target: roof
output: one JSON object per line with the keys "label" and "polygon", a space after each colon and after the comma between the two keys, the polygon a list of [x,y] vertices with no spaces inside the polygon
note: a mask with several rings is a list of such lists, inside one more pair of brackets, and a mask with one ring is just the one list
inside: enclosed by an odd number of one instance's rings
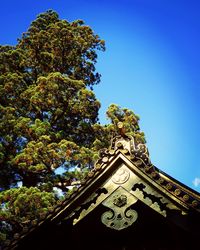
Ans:
{"label": "roof", "polygon": [[[146,145],[142,143],[137,144],[134,137],[122,134],[114,138],[109,149],[100,150],[100,156],[94,167],[82,182],[80,186],[75,192],[68,196],[44,217],[33,221],[30,227],[25,227],[21,233],[15,234],[14,239],[6,242],[7,246],[4,249],[14,249],[24,237],[45,223],[49,223],[61,220],[63,218],[71,218],[74,225],[86,216],[100,204],[101,204],[109,209],[107,214],[101,217],[102,223],[111,228],[118,230],[128,227],[137,220],[137,212],[129,207],[139,200],[151,208],[164,217],[168,217],[169,211],[178,211],[182,216],[187,215],[191,211],[200,214],[200,194],[181,183],[160,170],[151,163]],[[116,220],[114,214],[119,211],[125,215],[121,220]],[[126,215],[128,210],[129,216]],[[112,216],[113,220],[109,220]]]}

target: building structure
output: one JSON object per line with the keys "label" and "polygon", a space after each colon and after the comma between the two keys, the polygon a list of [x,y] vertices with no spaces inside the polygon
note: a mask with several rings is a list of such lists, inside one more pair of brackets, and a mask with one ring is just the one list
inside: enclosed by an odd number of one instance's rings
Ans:
{"label": "building structure", "polygon": [[122,133],[114,138],[109,149],[101,150],[99,159],[96,163],[94,168],[89,173],[78,189],[47,214],[45,218],[33,221],[31,228],[24,228],[23,232],[16,234],[13,240],[7,243],[5,249],[28,250],[36,249],[38,250],[69,249],[78,250],[82,249],[127,250],[185,250],[198,249],[200,233],[200,194],[184,185],[160,170],[151,163],[146,145],[141,143],[137,144],[134,138]]}

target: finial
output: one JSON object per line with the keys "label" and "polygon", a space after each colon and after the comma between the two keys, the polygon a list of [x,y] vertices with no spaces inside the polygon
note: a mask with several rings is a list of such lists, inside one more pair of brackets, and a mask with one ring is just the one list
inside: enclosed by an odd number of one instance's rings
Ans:
{"label": "finial", "polygon": [[119,133],[123,138],[125,134],[125,128],[123,122],[119,122],[118,121],[117,126],[119,130]]}

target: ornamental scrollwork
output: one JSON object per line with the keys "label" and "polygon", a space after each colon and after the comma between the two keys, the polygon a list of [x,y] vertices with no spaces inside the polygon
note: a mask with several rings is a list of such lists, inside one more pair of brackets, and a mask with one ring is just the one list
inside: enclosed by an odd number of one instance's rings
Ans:
{"label": "ornamental scrollwork", "polygon": [[131,207],[131,205],[137,202],[137,198],[129,193],[124,188],[120,187],[112,193],[102,204],[107,207],[109,208],[109,210],[103,213],[101,217],[101,220],[103,224],[110,228],[117,230],[121,230],[130,226],[136,221],[138,217],[138,213],[134,210]]}

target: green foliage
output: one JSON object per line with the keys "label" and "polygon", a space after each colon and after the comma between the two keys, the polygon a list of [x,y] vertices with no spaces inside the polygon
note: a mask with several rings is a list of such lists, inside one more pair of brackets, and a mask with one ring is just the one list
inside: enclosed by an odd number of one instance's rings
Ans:
{"label": "green foliage", "polygon": [[31,220],[39,217],[55,204],[58,198],[55,189],[60,190],[64,193],[68,191],[68,187],[81,180],[93,166],[98,154],[99,149],[109,146],[110,140],[117,130],[117,123],[121,121],[125,124],[126,132],[136,137],[138,141],[144,141],[144,136],[139,130],[138,122],[139,118],[131,110],[121,108],[114,104],[110,106],[107,112],[107,116],[111,120],[111,124],[103,126],[98,123],[98,112],[100,104],[92,90],[92,86],[100,82],[100,76],[95,69],[95,65],[97,58],[97,50],[105,50],[104,42],[82,21],[69,22],[65,20],[60,20],[57,13],[52,10],[39,15],[36,20],[32,22],[27,32],[23,33],[16,46],[0,46],[0,191],[0,217],[1,239],[9,238],[13,232],[20,230],[24,225],[28,225]]}
{"label": "green foliage", "polygon": [[31,25],[27,32],[24,33],[22,39],[20,39],[17,48],[23,49],[25,51],[26,61],[24,61],[24,66],[32,72],[32,76],[36,81],[40,75],[45,76],[52,72],[59,72],[68,76],[72,79],[80,80],[89,86],[96,84],[100,81],[100,75],[95,72],[94,64],[97,58],[96,49],[105,50],[105,46],[104,41],[99,38],[98,35],[95,35],[90,27],[85,25],[82,20],[78,20],[71,23],[65,20],[60,20],[56,12],[49,11],[38,16],[38,17]]}
{"label": "green foliage", "polygon": [[112,130],[116,131],[117,129],[116,127],[119,122],[123,122],[124,127],[127,135],[135,136],[134,137],[137,143],[145,143],[145,137],[143,132],[140,132],[140,128],[138,123],[139,121],[139,116],[135,114],[134,113],[133,111],[126,108],[121,108],[120,106],[113,104],[108,108],[107,113],[107,115],[110,119],[112,123]]}
{"label": "green foliage", "polygon": [[4,191],[0,193],[0,200],[1,208],[0,213],[1,229],[0,240],[5,240],[7,233],[7,237],[9,237],[11,227],[13,231],[20,231],[24,227],[30,225],[31,221],[39,217],[39,218],[44,216],[48,210],[52,208],[56,203],[57,197],[56,199],[55,195],[49,192],[41,192],[41,190],[36,187],[29,187],[31,188],[24,187],[19,188],[14,188]]}

